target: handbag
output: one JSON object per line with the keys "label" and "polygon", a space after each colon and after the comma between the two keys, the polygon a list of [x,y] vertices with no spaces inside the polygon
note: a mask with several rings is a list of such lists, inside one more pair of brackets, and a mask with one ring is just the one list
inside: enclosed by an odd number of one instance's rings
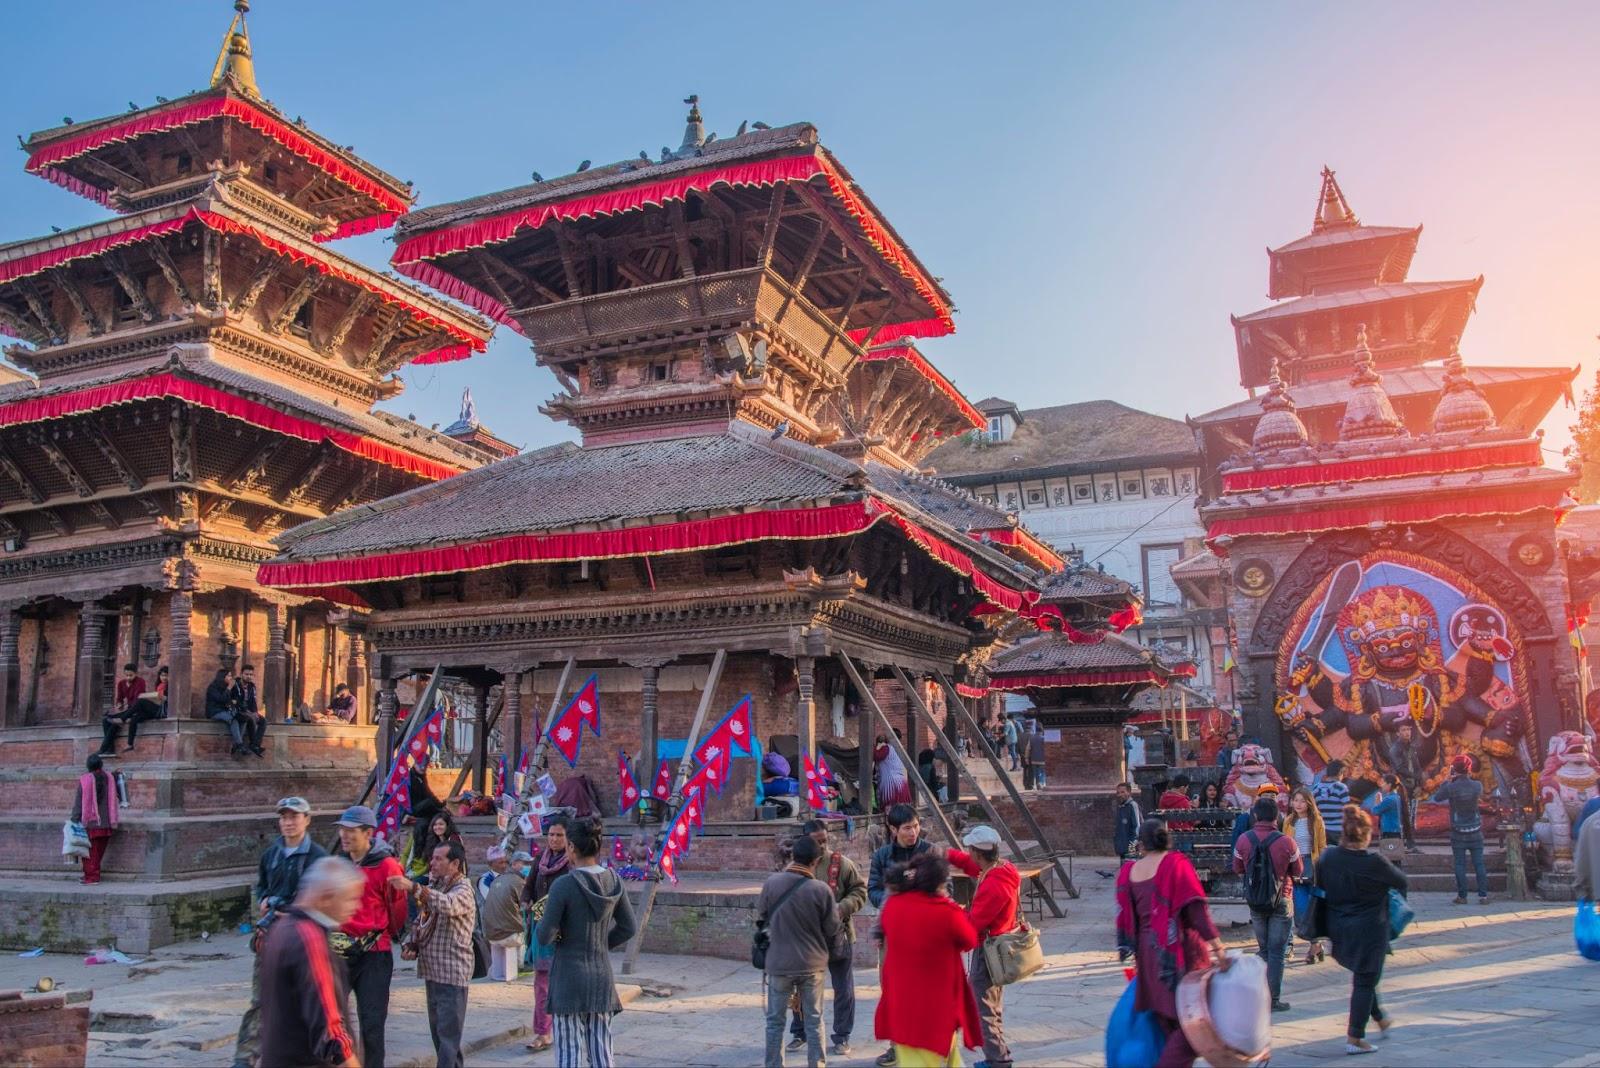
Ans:
{"label": "handbag", "polygon": [[1108,1068],[1146,1068],[1155,1063],[1160,1056],[1167,1039],[1152,1011],[1135,1011],[1136,981],[1130,981],[1113,1010],[1105,1031],[1105,1053]]}
{"label": "handbag", "polygon": [[1398,938],[1415,918],[1414,910],[1406,899],[1398,890],[1392,888],[1388,890],[1389,937],[1391,941]]}
{"label": "handbag", "polygon": [[472,946],[473,956],[472,979],[482,979],[489,974],[492,955],[490,944],[483,929],[480,914],[475,919],[472,930]]}
{"label": "handbag", "polygon": [[88,836],[83,824],[77,821],[69,820],[64,823],[62,830],[62,855],[68,857],[87,857],[90,853],[90,845]]}
{"label": "handbag", "polygon": [[1574,922],[1574,936],[1578,952],[1586,959],[1592,961],[1600,961],[1600,915],[1597,915],[1594,902],[1590,900],[1581,900],[1578,904]]}
{"label": "handbag", "polygon": [[991,983],[998,985],[1009,985],[1037,973],[1045,964],[1038,933],[1019,918],[1019,927],[1014,931],[984,939],[981,947]]}
{"label": "handbag", "polygon": [[1303,924],[1297,916],[1297,933],[1306,940],[1324,939],[1329,938],[1326,901],[1326,893],[1320,886],[1312,885],[1307,888],[1309,894]]}
{"label": "handbag", "polygon": [[755,969],[764,971],[771,938],[768,928],[770,921],[797,890],[811,879],[807,876],[797,879],[778,899],[765,917],[758,916],[752,936],[751,955],[751,964]]}

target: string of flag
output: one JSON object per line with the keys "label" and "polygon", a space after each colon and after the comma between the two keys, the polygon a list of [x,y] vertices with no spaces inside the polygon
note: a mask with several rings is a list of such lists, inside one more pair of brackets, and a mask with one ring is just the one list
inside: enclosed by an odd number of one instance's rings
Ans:
{"label": "string of flag", "polygon": [[553,721],[546,732],[551,743],[572,768],[576,767],[580,753],[583,727],[587,726],[598,739],[601,732],[601,726],[598,695],[598,675],[593,673]]}
{"label": "string of flag", "polygon": [[383,790],[377,817],[378,821],[377,836],[388,839],[397,832],[403,818],[412,811],[410,788],[412,770],[426,770],[433,749],[441,743],[443,735],[443,722],[447,708],[447,701],[439,700],[422,725],[414,732],[402,751],[396,754],[393,766]]}

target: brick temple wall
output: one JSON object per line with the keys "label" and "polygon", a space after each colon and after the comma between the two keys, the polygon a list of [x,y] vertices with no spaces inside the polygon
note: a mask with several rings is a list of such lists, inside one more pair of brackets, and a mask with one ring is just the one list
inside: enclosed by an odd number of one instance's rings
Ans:
{"label": "brick temple wall", "polygon": [[4,1050],[5,1063],[16,1068],[81,1068],[86,1060],[90,1010],[87,996],[69,1003],[66,994],[31,996],[12,991],[0,994],[0,1049]]}

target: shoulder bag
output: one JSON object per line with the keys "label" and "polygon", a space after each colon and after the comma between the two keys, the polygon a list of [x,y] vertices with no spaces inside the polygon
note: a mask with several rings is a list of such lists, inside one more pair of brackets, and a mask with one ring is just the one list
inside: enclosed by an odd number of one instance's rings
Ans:
{"label": "shoulder bag", "polygon": [[[1029,927],[1021,916],[1018,908],[1016,929],[1005,934],[987,937],[983,941],[981,947],[991,983],[998,985],[1009,985],[1032,975],[1042,969],[1044,960],[1037,930]],[[974,898],[978,890],[974,887]]]}
{"label": "shoulder bag", "polygon": [[765,917],[758,917],[752,937],[751,956],[751,964],[755,969],[764,971],[771,938],[768,926],[771,920],[798,889],[811,879],[807,876],[798,878],[778,899]]}

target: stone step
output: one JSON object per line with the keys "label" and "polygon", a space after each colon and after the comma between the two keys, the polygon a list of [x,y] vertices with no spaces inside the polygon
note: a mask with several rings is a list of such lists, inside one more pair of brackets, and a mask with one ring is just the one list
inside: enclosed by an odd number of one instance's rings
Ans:
{"label": "stone step", "polygon": [[[270,723],[263,742],[270,763],[296,767],[345,767],[370,769],[374,760],[375,727],[290,723]],[[211,720],[150,720],[140,727],[137,749],[125,754],[125,732],[119,740],[117,761],[129,764],[199,764],[225,767],[233,763],[230,735],[222,725]],[[8,768],[43,768],[82,769],[85,758],[101,746],[102,732],[99,725],[56,724],[0,729],[1,757]]]}
{"label": "stone step", "polygon": [[[173,815],[236,812],[254,814],[273,813],[277,800],[290,795],[302,796],[318,809],[349,805],[365,783],[369,770],[353,768],[296,768],[275,766],[264,760],[253,759],[224,766],[166,765],[107,761],[108,769],[122,772],[129,799],[128,813]],[[6,813],[66,816],[75,801],[80,769],[0,769],[0,790],[8,800]]]}

